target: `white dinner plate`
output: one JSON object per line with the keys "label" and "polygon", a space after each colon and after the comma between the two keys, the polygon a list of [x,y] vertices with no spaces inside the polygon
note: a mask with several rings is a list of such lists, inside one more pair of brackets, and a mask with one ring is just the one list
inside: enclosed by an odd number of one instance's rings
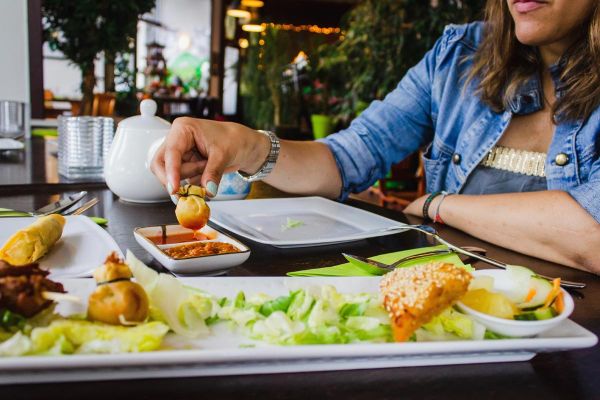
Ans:
{"label": "white dinner plate", "polygon": [[[90,277],[94,269],[103,264],[107,256],[113,251],[122,257],[122,253],[113,238],[103,229],[86,216],[66,216],[66,223],[61,238],[39,262],[40,266],[49,270],[51,279],[70,277]],[[4,244],[12,234],[34,222],[35,217],[19,217],[17,218],[0,218],[0,245]]]}
{"label": "white dinner plate", "polygon": [[[254,241],[279,247],[295,247],[314,246],[338,243],[398,233],[398,230],[387,230],[404,224],[357,208],[319,197],[300,197],[298,198],[264,199],[210,202],[211,214],[211,221],[233,233]],[[287,226],[290,220],[292,224]]]}
{"label": "white dinner plate", "polygon": [[205,234],[216,234],[215,238],[207,241],[228,243],[238,248],[239,252],[211,255],[182,259],[176,259],[169,256],[161,250],[168,248],[186,244],[186,243],[158,245],[153,243],[148,237],[160,236],[163,226],[168,233],[173,234],[187,232],[191,231],[178,225],[163,225],[158,226],[139,228],[135,228],[134,233],[136,241],[158,261],[164,266],[175,273],[186,274],[209,275],[217,275],[225,273],[228,269],[241,264],[249,258],[250,254],[250,249],[242,243],[231,237],[210,227],[206,226],[200,231]]}
{"label": "white dinner plate", "polygon": [[[226,322],[211,326],[211,333],[207,338],[191,340],[169,334],[165,340],[170,346],[180,346],[181,350],[168,350],[144,353],[122,354],[20,357],[0,358],[0,384],[69,381],[227,375],[382,368],[415,366],[518,361],[530,360],[539,352],[563,351],[594,346],[598,342],[595,335],[572,321],[566,320],[557,327],[534,338],[471,341],[384,343],[329,345],[279,346],[253,341],[230,329]],[[202,289],[217,296],[234,296],[242,289],[248,294],[265,293],[273,296],[284,295],[291,290],[317,285],[334,285],[340,292],[352,293],[378,291],[379,277],[326,278],[322,277],[297,278],[275,277],[255,277],[201,278],[180,278],[184,284]],[[95,287],[95,282],[90,279],[63,280],[66,291],[85,299]],[[71,303],[59,304],[58,311],[64,313],[83,312]]]}
{"label": "white dinner plate", "polygon": [[0,150],[20,150],[24,149],[24,143],[20,141],[14,139],[8,138],[0,138]]}

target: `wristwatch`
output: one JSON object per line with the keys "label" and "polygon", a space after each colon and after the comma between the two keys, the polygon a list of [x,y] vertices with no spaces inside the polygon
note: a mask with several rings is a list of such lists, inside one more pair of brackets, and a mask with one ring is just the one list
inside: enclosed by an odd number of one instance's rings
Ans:
{"label": "wristwatch", "polygon": [[264,179],[273,169],[275,165],[279,155],[280,149],[280,145],[279,138],[273,132],[269,131],[259,130],[259,132],[269,137],[271,146],[269,153],[265,161],[256,173],[250,175],[242,171],[237,171],[237,173],[244,181],[248,182],[252,182]]}

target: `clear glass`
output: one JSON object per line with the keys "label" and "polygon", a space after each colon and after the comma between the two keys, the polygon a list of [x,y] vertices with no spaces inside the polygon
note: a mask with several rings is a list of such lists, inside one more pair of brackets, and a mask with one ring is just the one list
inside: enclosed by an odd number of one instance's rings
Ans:
{"label": "clear glass", "polygon": [[0,137],[13,138],[21,136],[25,133],[25,121],[24,116],[25,104],[20,102],[2,100],[0,103]]}
{"label": "clear glass", "polygon": [[67,117],[59,116],[58,121],[58,150],[59,174],[68,179],[76,180],[87,179],[102,180],[103,176],[104,163],[114,136],[114,123],[113,118],[84,116],[76,117]]}

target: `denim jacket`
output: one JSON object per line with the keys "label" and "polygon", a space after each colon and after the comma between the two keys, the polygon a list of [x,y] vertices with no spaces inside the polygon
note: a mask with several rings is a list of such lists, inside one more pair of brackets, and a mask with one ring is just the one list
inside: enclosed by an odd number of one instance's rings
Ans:
{"label": "denim jacket", "polygon": [[[346,198],[349,193],[363,191],[388,172],[392,163],[400,161],[423,146],[427,146],[424,155],[424,166],[428,192],[443,190],[458,194],[469,176],[490,150],[499,140],[509,124],[513,115],[528,114],[540,110],[543,104],[540,79],[535,75],[519,89],[504,112],[495,112],[475,95],[476,82],[463,89],[465,78],[472,65],[471,58],[482,38],[483,23],[477,22],[472,24],[447,26],[442,36],[418,64],[409,70],[398,86],[381,101],[374,101],[348,128],[321,140],[331,149],[342,177],[343,187],[340,199]],[[566,191],[600,223],[600,109],[596,109],[587,120],[560,122],[556,127],[545,165],[548,189]],[[558,79],[560,66],[555,64],[551,70],[558,96],[562,95]]]}

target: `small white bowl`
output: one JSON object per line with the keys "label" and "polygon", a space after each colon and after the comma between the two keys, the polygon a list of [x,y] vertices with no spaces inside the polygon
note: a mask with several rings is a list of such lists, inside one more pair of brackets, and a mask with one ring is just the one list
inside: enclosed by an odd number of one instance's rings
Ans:
{"label": "small white bowl", "polygon": [[[457,306],[462,312],[470,316],[490,330],[499,334],[512,337],[528,337],[537,335],[558,325],[566,319],[567,319],[574,309],[574,303],[572,297],[562,288],[565,306],[563,312],[551,319],[536,321],[529,321],[511,320],[492,316],[475,310],[458,301]],[[507,272],[503,270],[490,269],[474,271],[472,276],[490,276],[494,278],[494,284],[493,289],[499,292],[507,292],[514,287],[514,282],[510,280]]]}
{"label": "small white bowl", "polygon": [[201,232],[205,234],[216,234],[215,239],[209,240],[205,242],[223,242],[231,244],[238,248],[239,252],[203,256],[180,259],[173,258],[164,253],[163,249],[196,242],[185,242],[173,244],[156,244],[148,238],[151,237],[160,236],[163,228],[170,234],[187,233],[191,231],[178,225],[159,225],[134,229],[134,236],[137,242],[159,262],[165,267],[176,273],[184,274],[207,275],[219,275],[225,273],[228,269],[241,264],[249,258],[250,254],[250,249],[239,241],[208,226],[201,229]]}

